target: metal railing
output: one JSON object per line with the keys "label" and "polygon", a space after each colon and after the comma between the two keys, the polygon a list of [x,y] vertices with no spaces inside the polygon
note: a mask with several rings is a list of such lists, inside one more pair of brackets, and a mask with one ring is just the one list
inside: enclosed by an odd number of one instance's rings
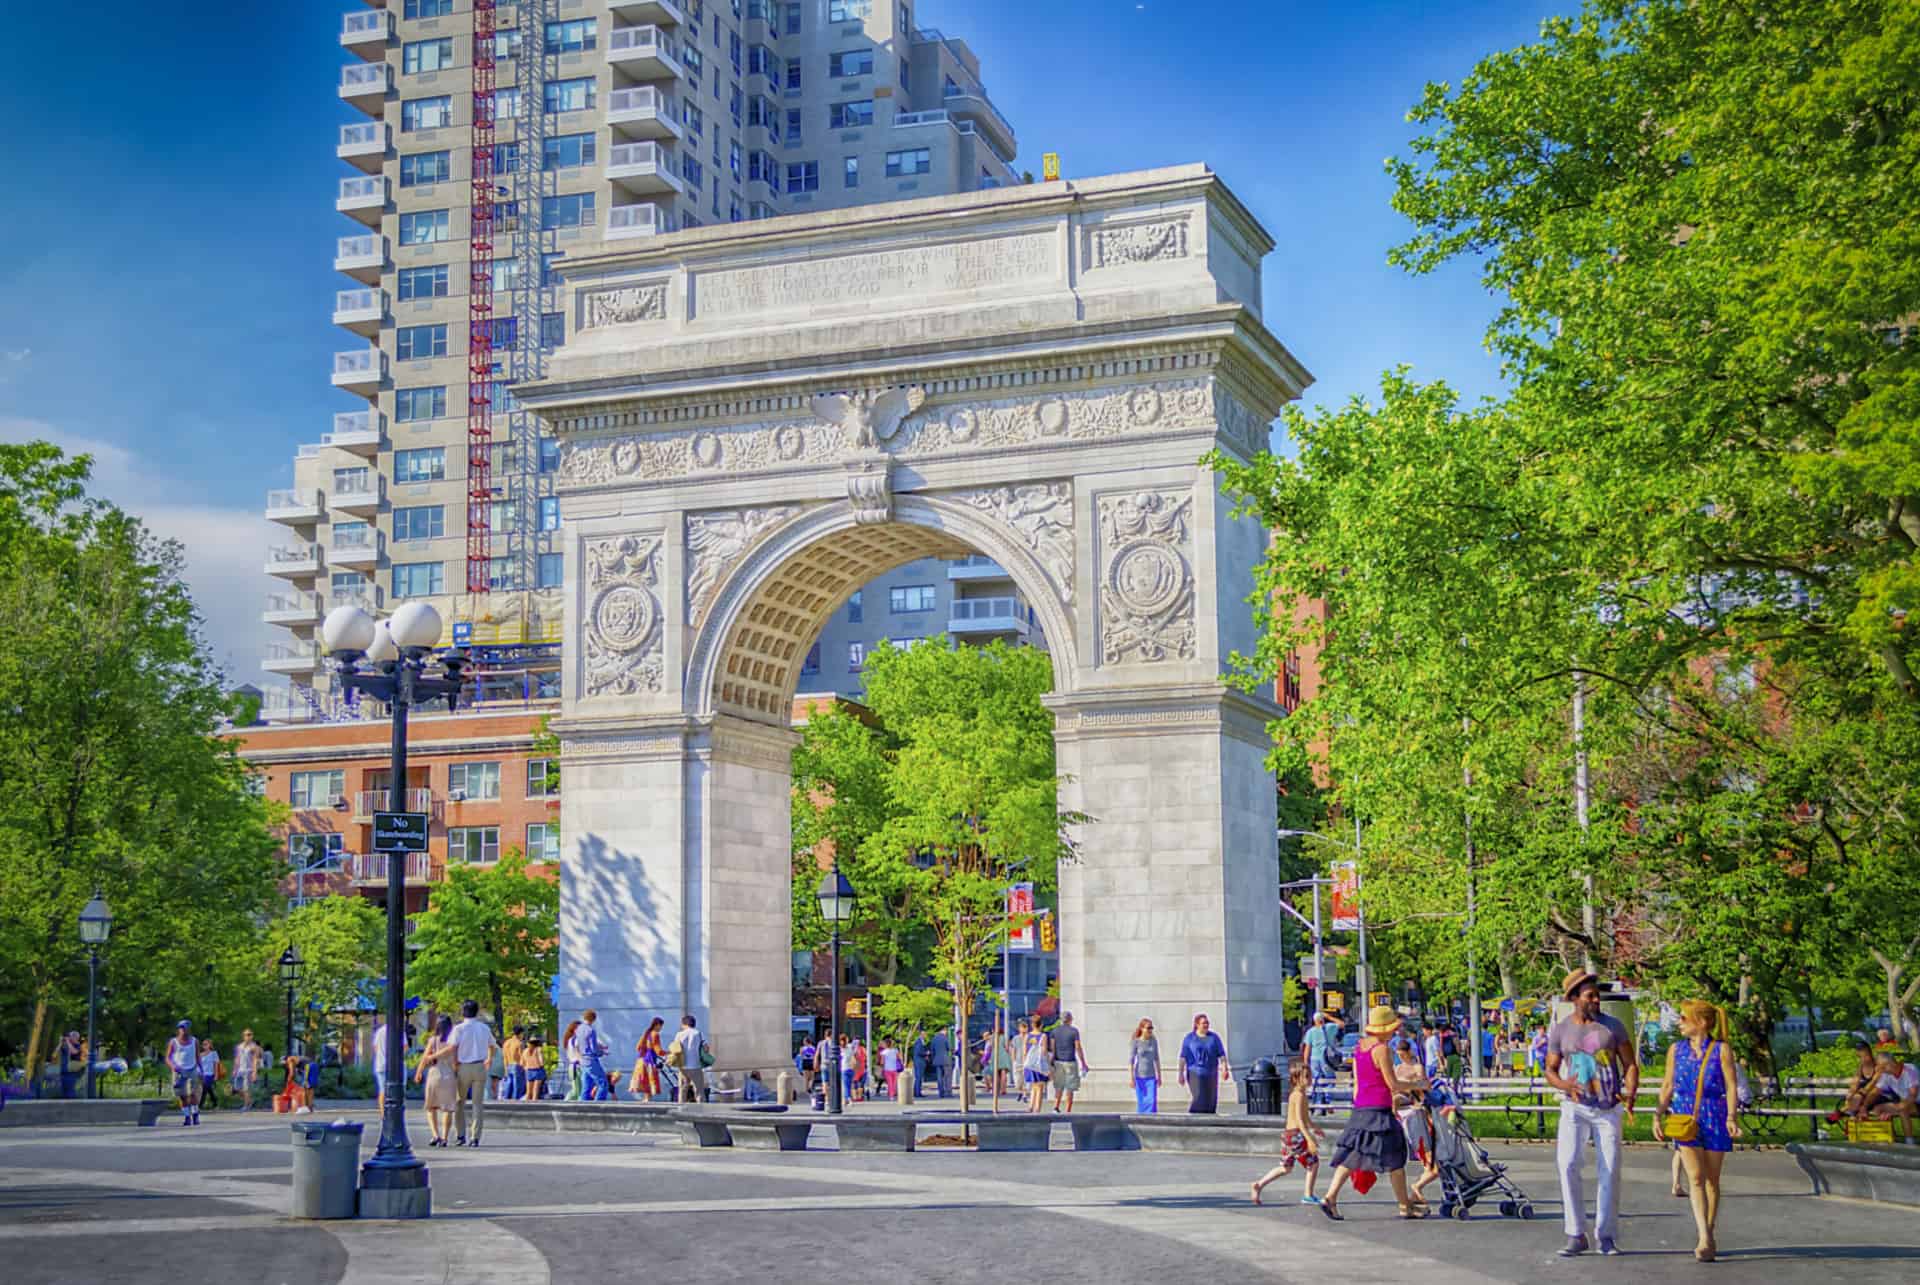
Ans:
{"label": "metal railing", "polygon": [[[350,854],[345,866],[350,878],[356,883],[384,882],[388,877],[388,854],[382,853]],[[434,878],[434,863],[430,853],[409,853],[405,854],[404,879],[408,882],[431,882]]]}
{"label": "metal railing", "polygon": [[266,595],[264,611],[271,614],[317,613],[318,607],[316,595],[309,593],[275,594]]}
{"label": "metal railing", "polygon": [[317,662],[318,654],[316,645],[311,642],[275,642],[267,644],[263,656],[268,661],[284,661]]}
{"label": "metal railing", "polygon": [[956,622],[975,621],[1008,617],[1018,620],[1025,620],[1025,605],[1020,599],[1012,597],[990,597],[992,598],[957,599],[952,602],[951,619]]}
{"label": "metal railing", "polygon": [[433,792],[426,788],[410,788],[402,792],[404,807],[395,810],[390,807],[393,791],[384,789],[358,791],[355,796],[354,815],[364,817],[380,811],[397,810],[417,812],[431,812],[433,807]]}
{"label": "metal railing", "polygon": [[378,548],[379,531],[370,526],[342,528],[336,527],[333,534],[332,547],[336,553],[376,552]]}
{"label": "metal railing", "polygon": [[[377,431],[379,426],[375,411],[369,410],[336,413],[333,418],[333,433],[338,435],[363,434]],[[357,371],[369,371],[376,368],[374,360],[381,355],[378,349],[370,349],[359,354],[336,354],[336,373],[341,372],[340,357],[351,356],[362,358],[363,363],[352,368]]]}
{"label": "metal railing", "polygon": [[335,313],[348,313],[372,311],[376,313],[382,311],[381,298],[382,292],[375,289],[362,289],[336,292]]}
{"label": "metal railing", "polygon": [[[381,353],[376,347],[334,353],[333,373],[337,376],[344,375],[374,375],[378,373]],[[336,414],[334,418],[334,431],[365,431],[371,427],[368,411]],[[357,424],[343,424],[342,420],[359,420]]]}
{"label": "metal railing", "polygon": [[942,109],[933,109],[896,114],[892,123],[895,128],[951,121],[950,113]]}
{"label": "metal railing", "polygon": [[352,12],[345,14],[341,32],[344,38],[356,38],[374,34],[386,35],[391,18],[387,12],[378,10],[363,12]]}
{"label": "metal railing", "polygon": [[319,508],[319,496],[317,490],[310,488],[273,490],[268,492],[266,508],[268,513],[287,511],[300,511]]}
{"label": "metal railing", "polygon": [[361,64],[351,64],[343,67],[340,80],[340,87],[343,92],[363,93],[384,92],[390,84],[388,63],[380,62]]}
{"label": "metal railing", "polygon": [[609,210],[608,227],[610,232],[651,233],[657,231],[658,207],[651,204],[613,205]]}
{"label": "metal railing", "polygon": [[355,176],[340,179],[338,197],[341,202],[362,200],[372,198],[385,199],[386,191],[386,180],[384,176]]}
{"label": "metal railing", "polygon": [[609,114],[633,111],[650,111],[671,117],[673,112],[673,102],[670,96],[656,86],[644,86],[616,89],[609,95],[608,104]]}
{"label": "metal railing", "polygon": [[343,149],[383,143],[386,126],[383,122],[365,122],[340,126],[338,146]]}
{"label": "metal railing", "polygon": [[378,234],[369,233],[355,236],[339,238],[336,247],[336,259],[350,259],[377,256],[381,253],[380,238]]}
{"label": "metal railing", "polygon": [[330,493],[337,498],[352,499],[362,497],[371,497],[378,494],[378,478],[369,470],[357,470],[343,476],[335,476]]}
{"label": "metal railing", "polygon": [[[368,585],[362,588],[352,589],[342,588],[331,591],[326,602],[330,608],[348,605],[358,606],[366,610],[379,610],[383,605],[383,592],[378,586]],[[336,548],[341,547],[341,542],[336,538]],[[375,533],[369,531],[368,534],[370,541]]]}
{"label": "metal railing", "polygon": [[609,149],[608,158],[609,168],[650,165],[656,168],[665,168],[668,164],[668,154],[658,143],[650,141],[616,144]]}
{"label": "metal railing", "polygon": [[616,28],[610,31],[607,48],[609,56],[618,53],[656,53],[673,57],[676,51],[674,43],[668,35],[655,25],[625,28]]}
{"label": "metal railing", "polygon": [[319,563],[321,555],[321,547],[317,542],[290,546],[280,545],[268,546],[268,562],[270,566],[301,563]]}

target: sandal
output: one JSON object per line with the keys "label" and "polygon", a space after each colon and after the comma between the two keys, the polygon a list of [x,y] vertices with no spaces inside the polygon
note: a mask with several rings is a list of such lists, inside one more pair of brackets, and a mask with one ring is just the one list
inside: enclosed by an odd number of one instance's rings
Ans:
{"label": "sandal", "polygon": [[1418,1220],[1426,1217],[1426,1210],[1410,1203],[1399,1206],[1398,1217],[1405,1220]]}
{"label": "sandal", "polygon": [[1344,1221],[1344,1217],[1335,1206],[1335,1202],[1323,1199],[1318,1206],[1321,1212],[1329,1219],[1333,1221]]}

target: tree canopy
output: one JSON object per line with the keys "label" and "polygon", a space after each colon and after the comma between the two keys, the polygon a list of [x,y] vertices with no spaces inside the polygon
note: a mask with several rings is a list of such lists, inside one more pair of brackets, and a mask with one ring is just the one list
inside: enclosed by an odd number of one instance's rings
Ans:
{"label": "tree canopy", "polygon": [[407,973],[408,989],[450,1011],[466,999],[477,999],[492,1014],[497,1032],[508,1029],[508,1016],[536,1016],[550,1009],[549,988],[558,968],[558,882],[529,871],[521,850],[510,847],[495,864],[448,863],[446,880],[430,890],[428,909],[418,917],[411,940],[414,951]]}

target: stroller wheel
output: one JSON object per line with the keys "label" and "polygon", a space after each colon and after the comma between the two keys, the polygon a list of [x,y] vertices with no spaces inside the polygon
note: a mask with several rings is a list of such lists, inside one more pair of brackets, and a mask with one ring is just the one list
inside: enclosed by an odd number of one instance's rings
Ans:
{"label": "stroller wheel", "polygon": [[1466,1220],[1469,1215],[1469,1206],[1462,1204],[1454,1207],[1451,1216],[1456,1220]]}
{"label": "stroller wheel", "polygon": [[1499,1203],[1499,1213],[1504,1217],[1513,1217],[1517,1216],[1517,1207],[1515,1202],[1510,1200],[1504,1200]]}
{"label": "stroller wheel", "polygon": [[1521,1202],[1518,1207],[1518,1211],[1519,1217],[1523,1220],[1530,1220],[1534,1218],[1535,1214],[1534,1206],[1529,1202]]}

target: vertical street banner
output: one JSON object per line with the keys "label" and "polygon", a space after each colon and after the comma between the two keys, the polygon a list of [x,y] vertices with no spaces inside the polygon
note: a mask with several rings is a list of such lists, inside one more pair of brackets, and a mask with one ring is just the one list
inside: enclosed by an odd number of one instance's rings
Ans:
{"label": "vertical street banner", "polygon": [[1006,892],[1008,923],[1008,950],[1014,952],[1033,952],[1036,944],[1033,883],[1027,882],[1010,885]]}
{"label": "vertical street banner", "polygon": [[1333,931],[1355,931],[1360,927],[1359,878],[1356,862],[1339,862],[1332,865],[1332,920],[1331,927]]}

